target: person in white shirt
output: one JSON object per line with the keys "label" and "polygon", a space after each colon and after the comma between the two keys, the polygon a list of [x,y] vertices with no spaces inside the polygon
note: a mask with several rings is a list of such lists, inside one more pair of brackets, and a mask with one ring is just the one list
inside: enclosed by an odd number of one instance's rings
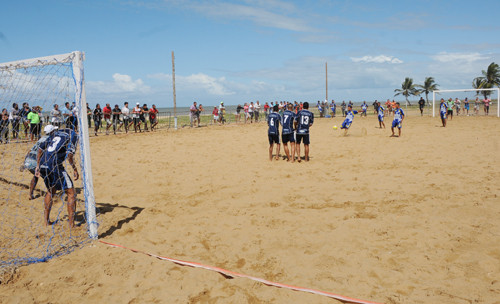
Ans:
{"label": "person in white shirt", "polygon": [[78,109],[75,102],[73,102],[69,108],[71,116],[70,115],[70,120],[73,126],[75,132],[78,132]]}
{"label": "person in white shirt", "polygon": [[260,101],[257,101],[254,107],[254,110],[255,122],[258,122],[259,118],[259,117],[261,106],[259,102]]}
{"label": "person in white shirt", "polygon": [[458,98],[455,99],[455,103],[456,115],[458,116],[460,114],[461,106],[461,100]]}
{"label": "person in white shirt", "polygon": [[254,104],[252,101],[249,106],[248,111],[250,118],[251,123],[253,123],[254,115]]}
{"label": "person in white shirt", "polygon": [[140,133],[141,132],[141,123],[140,116],[141,112],[140,103],[138,102],[137,101],[136,105],[132,111],[132,116],[134,127],[136,134],[138,129]]}
{"label": "person in white shirt", "polygon": [[221,124],[224,124],[226,120],[225,117],[225,107],[223,102],[221,102],[219,106],[219,119]]}
{"label": "person in white shirt", "polygon": [[51,121],[52,125],[59,127],[61,127],[63,120],[61,111],[60,111],[57,103],[56,105],[55,103],[54,108],[51,112]]}
{"label": "person in white shirt", "polygon": [[128,130],[130,126],[132,123],[130,119],[130,110],[128,107],[128,102],[124,102],[124,106],[121,110],[122,115],[123,117],[123,121],[120,126],[123,125],[125,126],[125,132],[128,133]]}

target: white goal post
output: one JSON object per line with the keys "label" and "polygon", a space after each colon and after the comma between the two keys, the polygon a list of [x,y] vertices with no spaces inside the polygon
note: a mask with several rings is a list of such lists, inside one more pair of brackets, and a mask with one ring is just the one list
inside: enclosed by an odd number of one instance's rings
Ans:
{"label": "white goal post", "polygon": [[436,101],[435,99],[435,95],[440,93],[457,92],[471,92],[492,91],[496,91],[497,95],[497,117],[500,117],[500,88],[493,88],[489,89],[472,89],[452,90],[437,90],[432,92],[433,94],[433,100],[432,107],[433,109],[432,116],[435,117],[435,111],[436,113],[435,106]]}
{"label": "white goal post", "polygon": [[93,188],[93,180],[91,166],[90,147],[88,129],[87,112],[85,88],[83,62],[85,58],[84,53],[79,51],[63,54],[29,59],[4,63],[0,63],[0,70],[9,71],[14,71],[17,69],[24,69],[35,68],[45,66],[57,65],[62,63],[71,64],[72,68],[74,84],[75,85],[74,100],[77,110],[78,123],[80,127],[78,128],[80,140],[81,166],[82,179],[85,201],[85,209],[87,224],[87,231],[91,239],[97,239],[98,235],[97,230],[98,224],[96,215],[95,198]]}

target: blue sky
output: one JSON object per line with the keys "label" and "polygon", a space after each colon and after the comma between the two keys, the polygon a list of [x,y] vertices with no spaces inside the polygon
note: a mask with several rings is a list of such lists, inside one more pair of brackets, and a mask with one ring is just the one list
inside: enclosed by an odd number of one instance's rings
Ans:
{"label": "blue sky", "polygon": [[425,77],[433,76],[442,89],[456,89],[471,88],[472,79],[492,62],[500,63],[500,24],[498,20],[500,1],[327,1],[303,1],[253,0],[242,1],[164,0],[141,1],[127,0],[76,1],[62,0],[40,1],[3,1],[0,22],[0,62],[58,54],[79,50],[86,53],[85,71],[88,103],[120,103],[124,101],[156,104],[161,107],[173,106],[171,52],[175,51],[177,104],[184,107],[195,101],[211,106],[223,100],[229,105],[253,101],[297,100],[314,102],[325,98],[325,62],[328,62],[329,99],[355,101],[393,98],[395,89],[400,87],[405,77],[412,77],[415,83],[423,83]]}

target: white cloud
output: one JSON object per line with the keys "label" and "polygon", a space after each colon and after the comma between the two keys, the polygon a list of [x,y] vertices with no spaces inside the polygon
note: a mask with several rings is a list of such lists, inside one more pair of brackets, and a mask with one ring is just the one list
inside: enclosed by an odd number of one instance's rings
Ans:
{"label": "white cloud", "polygon": [[138,79],[134,81],[131,76],[117,73],[112,75],[113,81],[91,81],[87,82],[87,89],[93,93],[113,94],[116,93],[131,93],[136,92],[143,93],[147,93],[150,91],[150,87],[144,84],[142,80]]}
{"label": "white cloud", "polygon": [[[198,73],[187,76],[176,75],[176,87],[180,90],[195,92],[202,94],[208,94],[216,96],[227,96],[235,94],[235,92],[229,89],[230,84],[225,77],[216,78],[202,73]],[[147,76],[150,78],[170,83],[171,83],[172,79],[171,74],[166,74],[160,73]]]}
{"label": "white cloud", "polygon": [[430,57],[437,61],[446,63],[451,62],[468,62],[468,63],[481,60],[489,59],[489,57],[476,52],[474,53],[454,53],[443,52],[439,53]]}
{"label": "white cloud", "polygon": [[192,3],[191,8],[202,14],[212,17],[241,20],[249,20],[260,26],[282,29],[299,32],[312,32],[317,30],[310,26],[301,18],[288,16],[283,14],[282,8],[285,7],[287,11],[294,11],[295,7],[280,1],[272,1],[268,2],[264,1],[251,1],[251,5],[234,4],[226,2],[214,1],[216,2],[204,3]]}
{"label": "white cloud", "polygon": [[392,56],[383,55],[380,55],[376,56],[372,56],[354,57],[350,57],[350,58],[353,62],[370,63],[386,63],[399,64],[403,63],[403,61],[399,59]]}
{"label": "white cloud", "polygon": [[206,90],[210,94],[212,95],[225,96],[234,94],[234,92],[228,90],[225,86],[226,79],[223,77],[219,78],[215,78],[202,73],[197,73],[199,74],[195,74],[185,77],[178,78],[181,81],[183,81],[194,87],[200,87]]}

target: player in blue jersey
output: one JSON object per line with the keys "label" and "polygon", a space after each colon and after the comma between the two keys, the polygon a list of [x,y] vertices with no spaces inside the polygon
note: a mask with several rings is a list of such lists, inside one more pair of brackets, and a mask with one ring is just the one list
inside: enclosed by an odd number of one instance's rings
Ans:
{"label": "player in blue jersey", "polygon": [[[282,140],[285,153],[287,157],[287,161],[295,162],[295,147],[294,126],[295,114],[293,111],[294,106],[290,102],[287,106],[287,110],[285,110],[281,118],[282,130]],[[290,142],[291,155],[288,146],[288,142]]]}
{"label": "player in blue jersey", "polygon": [[330,106],[332,114],[332,118],[335,117],[336,117],[336,104],[334,100],[332,100],[331,106]]}
{"label": "player in blue jersey", "polygon": [[400,108],[400,104],[398,101],[396,104],[396,107],[394,111],[394,118],[391,129],[392,130],[392,134],[391,137],[396,137],[396,135],[394,133],[394,128],[398,127],[398,137],[402,136],[401,135],[402,122],[403,122],[405,116],[404,111]]}
{"label": "player in blue jersey", "polygon": [[29,200],[35,199],[34,198],[33,193],[38,181],[38,176],[36,176],[35,172],[37,161],[37,155],[40,144],[46,141],[48,137],[49,136],[44,136],[39,140],[38,140],[28,153],[25,158],[24,162],[20,169],[20,171],[24,171],[26,169],[34,175],[30,183],[29,192]]}
{"label": "player in blue jersey", "polygon": [[447,105],[443,98],[441,98],[440,105],[440,115],[443,127],[446,127],[447,117]]}
{"label": "player in blue jersey", "polygon": [[380,102],[378,102],[377,105],[378,119],[379,123],[379,127],[382,128],[382,125],[385,130],[385,124],[383,120],[384,120],[384,110],[385,110],[383,106],[382,106]]}
{"label": "player in blue jersey", "polygon": [[305,161],[309,161],[309,144],[310,146],[309,128],[313,125],[314,119],[314,115],[308,110],[309,106],[309,102],[304,102],[303,106],[303,110],[299,111],[296,116],[294,121],[296,132],[296,151],[298,158],[298,162],[302,161],[301,160],[300,155],[300,145],[303,140],[304,143],[305,157]]}
{"label": "player in blue jersey", "polygon": [[361,106],[362,112],[360,116],[365,116],[365,117],[367,116],[367,112],[368,104],[367,106],[366,101],[363,101],[363,104]]}
{"label": "player in blue jersey", "polygon": [[70,228],[74,227],[74,217],[76,205],[75,200],[75,192],[73,182],[65,170],[63,163],[67,157],[69,164],[73,167],[75,181],[80,177],[73,159],[75,152],[78,139],[76,133],[70,129],[60,130],[52,125],[48,125],[43,129],[48,136],[47,140],[39,145],[37,156],[37,164],[35,170],[35,176],[43,178],[48,191],[44,200],[44,216],[46,226],[51,224],[49,218],[54,196],[59,189],[65,191],[68,198],[68,210],[69,224]]}
{"label": "player in blue jersey", "polygon": [[280,159],[279,158],[280,149],[279,132],[279,126],[281,119],[280,115],[278,114],[279,108],[278,104],[273,107],[273,112],[268,115],[267,124],[268,122],[268,132],[269,146],[270,144],[269,151],[269,158],[271,162],[272,160],[272,155],[273,147],[275,143],[277,144],[276,153],[276,160]]}
{"label": "player in blue jersey", "polygon": [[344,129],[344,136],[347,135],[348,130],[350,127],[353,121],[353,119],[355,114],[358,114],[358,111],[352,110],[352,105],[349,105],[346,114],[346,118],[342,124],[340,129]]}

